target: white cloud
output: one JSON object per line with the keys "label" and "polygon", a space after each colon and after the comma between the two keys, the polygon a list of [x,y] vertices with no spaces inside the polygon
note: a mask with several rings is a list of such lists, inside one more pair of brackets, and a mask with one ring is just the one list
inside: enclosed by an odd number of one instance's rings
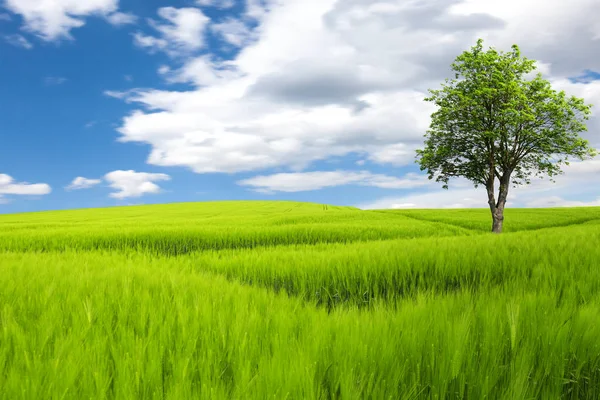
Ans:
{"label": "white cloud", "polygon": [[83,177],[77,177],[64,189],[69,190],[77,190],[90,188],[99,184],[102,182],[100,179],[90,179]]}
{"label": "white cloud", "polygon": [[138,17],[132,13],[114,12],[106,16],[106,20],[111,24],[116,26],[120,26],[125,25],[137,23]]}
{"label": "white cloud", "polygon": [[0,13],[0,21],[4,21],[8,22],[12,20],[11,16],[8,14],[4,13]]}
{"label": "white cloud", "polygon": [[5,41],[12,45],[17,47],[21,47],[27,49],[31,49],[33,48],[33,44],[23,36],[19,34],[13,34],[4,36]]}
{"label": "white cloud", "polygon": [[[151,146],[148,163],[163,166],[183,166],[199,173],[257,171],[273,168],[286,168],[298,172],[309,167],[312,162],[352,154],[375,163],[399,166],[413,164],[415,148],[420,147],[434,108],[423,101],[427,88],[437,87],[451,73],[449,65],[456,56],[474,44],[479,36],[487,39],[486,44],[509,50],[512,43],[521,45],[524,55],[540,61],[540,69],[558,88],[583,97],[589,102],[600,105],[600,80],[586,84],[570,82],[567,77],[581,74],[582,69],[600,70],[600,54],[591,32],[593,16],[600,14],[600,3],[592,0],[552,1],[550,7],[538,0],[512,0],[499,6],[486,0],[433,0],[426,2],[399,0],[325,0],[310,2],[299,0],[275,1],[247,0],[245,18],[255,18],[258,23],[252,42],[245,45],[234,59],[224,62],[207,55],[186,58],[183,66],[176,65],[160,70],[167,81],[190,83],[197,87],[186,91],[140,89],[117,94],[125,100],[138,104],[140,109],[125,117],[120,128],[121,141],[145,143]],[[585,136],[600,145],[598,117],[589,122],[590,131]],[[150,47],[167,47],[168,40],[163,35],[147,40]]]}
{"label": "white cloud", "polygon": [[515,42],[519,43],[523,52],[531,58],[550,62],[555,73],[564,76],[578,75],[584,68],[600,70],[600,59],[596,52],[589,53],[590,49],[598,46],[596,35],[600,33],[597,16],[600,15],[600,2],[593,0],[576,0],[567,2],[560,0],[506,0],[500,3],[483,0],[465,0],[452,7],[452,12],[459,15],[466,15],[476,13],[492,13],[507,22],[503,30],[495,32],[484,32],[483,37],[504,48]]}
{"label": "white cloud", "polygon": [[229,18],[224,21],[212,25],[211,30],[221,36],[224,41],[237,47],[244,45],[252,36],[252,32],[244,22],[238,19]]}
{"label": "white cloud", "polygon": [[387,197],[371,202],[357,205],[357,207],[364,209],[393,209],[416,208],[479,208],[486,207],[485,192],[481,190],[471,189],[451,190],[446,191],[442,190],[432,191],[426,193],[412,194],[405,196],[397,197]]}
{"label": "white cloud", "polygon": [[257,191],[265,193],[280,192],[295,192],[316,190],[328,187],[332,187],[352,184],[363,186],[367,186],[390,189],[406,189],[425,186],[430,184],[427,179],[420,175],[414,174],[408,174],[403,178],[398,178],[391,176],[380,174],[374,174],[367,171],[348,171],[338,170],[336,171],[320,171],[297,173],[284,173],[262,176],[258,176],[243,180],[238,182],[239,185],[252,187]]}
{"label": "white cloud", "polygon": [[412,144],[411,146],[404,143],[395,143],[374,151],[370,154],[369,159],[374,162],[381,164],[401,165],[405,165],[415,160],[416,149],[420,147],[420,145]]}
{"label": "white cloud", "polygon": [[[585,206],[600,205],[600,188],[598,184],[600,173],[600,158],[589,160],[573,162],[568,166],[563,166],[564,174],[557,176],[554,183],[547,179],[539,180],[532,180],[531,184],[509,189],[508,207],[547,207],[570,206]],[[446,190],[440,189],[427,192],[402,196],[387,197],[371,202],[358,205],[358,207],[365,209],[420,208],[478,208],[487,207],[487,196],[485,188],[480,187],[476,189],[467,181],[463,179],[459,179],[450,182],[450,189]],[[574,197],[579,199],[588,198],[593,200],[586,201],[569,199]],[[440,183],[435,186],[441,187]]]}
{"label": "white cloud", "polygon": [[49,86],[53,86],[60,85],[66,82],[67,82],[68,79],[64,77],[53,76],[49,76],[44,78],[44,83]]}
{"label": "white cloud", "polygon": [[122,99],[126,100],[130,93],[129,91],[119,92],[121,91],[116,91],[106,90],[105,92],[104,90],[104,95],[118,99]]}
{"label": "white cloud", "polygon": [[155,36],[146,35],[140,32],[134,33],[134,43],[138,46],[153,51],[164,51],[171,55],[175,55],[201,49],[204,45],[204,39],[205,29],[210,20],[198,8],[185,8],[163,7],[158,9],[157,14],[165,21],[161,23],[154,20],[149,20],[149,24],[159,33],[159,37]]}
{"label": "white cloud", "polygon": [[192,83],[198,86],[213,86],[230,78],[238,75],[232,67],[230,61],[224,61],[216,62],[207,54],[195,58],[187,63],[181,68],[173,70],[169,66],[163,65],[158,69],[158,73],[164,77],[169,83]]}
{"label": "white cloud", "polygon": [[[162,190],[153,182],[170,180],[169,175],[158,173],[150,173],[138,172],[131,170],[118,170],[107,173],[103,178],[110,187],[117,190],[108,196],[119,199],[134,197],[140,197],[145,194],[154,193],[158,193]],[[98,185],[102,183],[102,179],[91,179],[83,177],[76,177],[65,189],[69,191],[74,190],[87,189]]]}
{"label": "white cloud", "polygon": [[117,190],[117,192],[112,193],[108,196],[118,199],[122,199],[132,197],[139,197],[145,194],[158,193],[161,191],[160,187],[153,182],[160,181],[170,180],[169,175],[158,173],[150,173],[138,172],[131,170],[118,170],[109,173],[104,176],[104,178],[112,188]]}
{"label": "white cloud", "polygon": [[136,46],[149,49],[150,51],[163,50],[167,48],[168,44],[167,40],[151,36],[145,35],[139,32],[133,34],[134,43]]}
{"label": "white cloud", "polygon": [[274,0],[245,0],[245,17],[249,19],[260,20],[265,17],[273,5]]}
{"label": "white cloud", "polygon": [[204,7],[210,6],[215,7],[221,9],[227,9],[233,7],[235,4],[235,0],[196,0],[196,4],[200,6],[206,6]]}
{"label": "white cloud", "polygon": [[525,206],[535,208],[560,207],[579,207],[596,206],[600,206],[600,196],[594,200],[590,201],[586,201],[566,200],[559,196],[550,196],[529,201]]}
{"label": "white cloud", "polygon": [[197,172],[232,172],[249,171],[281,166],[304,168],[310,162],[355,152],[368,152],[377,156],[381,150],[401,139],[398,132],[398,126],[403,126],[405,139],[420,142],[422,130],[426,129],[426,120],[412,110],[419,107],[427,107],[420,99],[420,94],[406,92],[377,96],[370,98],[372,106],[355,115],[353,106],[324,105],[312,108],[298,108],[257,100],[250,102],[235,99],[240,89],[235,81],[233,84],[218,85],[201,92],[185,92],[139,91],[127,93],[111,93],[115,96],[125,97],[130,101],[144,102],[150,107],[158,109],[166,108],[172,110],[150,113],[136,112],[124,119],[124,124],[119,130],[122,134],[121,141],[139,141],[154,144],[149,159],[150,164],[165,166],[187,166]]}
{"label": "white cloud", "polygon": [[44,183],[32,184],[25,182],[15,182],[13,178],[6,174],[0,174],[0,202],[6,202],[6,199],[4,199],[3,195],[45,195],[51,193],[51,187],[47,184]]}
{"label": "white cloud", "polygon": [[24,29],[35,34],[41,38],[48,41],[52,41],[60,39],[72,39],[70,32],[72,29],[82,27],[85,23],[85,18],[89,16],[108,16],[118,11],[118,0],[4,0],[4,7],[13,12],[22,16],[24,21]]}

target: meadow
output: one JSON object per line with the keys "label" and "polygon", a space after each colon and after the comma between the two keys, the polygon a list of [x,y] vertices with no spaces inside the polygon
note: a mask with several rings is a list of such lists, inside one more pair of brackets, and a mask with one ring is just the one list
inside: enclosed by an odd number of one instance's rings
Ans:
{"label": "meadow", "polygon": [[489,210],[364,210],[311,203],[249,202],[189,203],[0,215],[0,399],[571,399],[600,399],[600,207],[547,209],[507,209],[504,235],[491,235]]}

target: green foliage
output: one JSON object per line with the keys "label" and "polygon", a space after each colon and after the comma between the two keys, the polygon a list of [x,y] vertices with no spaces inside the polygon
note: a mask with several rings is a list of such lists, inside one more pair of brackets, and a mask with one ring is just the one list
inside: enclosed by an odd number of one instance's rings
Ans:
{"label": "green foliage", "polygon": [[[187,399],[192,398],[385,399],[485,399],[600,399],[600,250],[600,208],[548,210],[512,210],[507,221],[508,234],[500,237],[483,233],[481,210],[421,210],[369,211],[301,203],[238,202],[129,207],[0,216],[0,302],[0,399]],[[289,241],[277,241],[266,233],[272,230],[278,234],[289,228]],[[117,233],[136,239],[121,244]],[[254,237],[251,249],[243,235]],[[393,229],[381,230],[385,219]],[[312,237],[304,234],[313,226]]]}
{"label": "green foliage", "polygon": [[584,159],[594,156],[596,152],[578,134],[586,130],[585,122],[589,117],[592,109],[583,100],[552,89],[550,83],[539,74],[532,78],[527,76],[536,69],[535,62],[521,56],[518,46],[514,45],[510,53],[499,52],[492,48],[484,52],[481,38],[472,49],[458,56],[452,66],[456,78],[446,81],[439,90],[430,90],[430,96],[426,100],[436,105],[438,109],[432,115],[431,125],[426,135],[425,148],[417,151],[417,161],[423,170],[427,170],[430,179],[434,178],[448,188],[449,179],[453,177],[465,177],[477,186],[493,184],[494,179],[502,180],[511,178],[514,185],[529,183],[532,177],[555,176],[561,172],[561,165],[568,163],[569,158]]}

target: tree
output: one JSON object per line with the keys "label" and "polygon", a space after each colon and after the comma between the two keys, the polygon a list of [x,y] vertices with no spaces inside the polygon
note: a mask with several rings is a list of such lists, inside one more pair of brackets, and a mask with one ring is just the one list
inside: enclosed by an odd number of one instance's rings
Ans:
{"label": "tree", "polygon": [[[492,48],[483,52],[483,40],[479,39],[474,47],[458,56],[451,65],[456,77],[451,80],[447,79],[440,90],[429,90],[430,96],[424,100],[436,104],[437,110],[432,115],[431,125],[427,132],[424,149],[417,150],[417,162],[422,170],[427,170],[428,177],[444,184],[442,188],[447,189],[451,177],[463,177],[473,182],[475,187],[482,185],[487,189],[487,198],[493,221],[492,231],[499,234],[502,230],[504,211],[510,185],[516,186],[530,183],[532,177],[555,176],[562,173],[561,164],[569,165],[569,156],[582,160],[593,157],[597,154],[579,134],[587,129],[585,123],[591,113],[591,105],[586,105],[583,99],[566,96],[563,91],[558,92],[552,89],[550,83],[539,72],[534,78],[529,74],[536,69],[535,61],[522,57],[518,46],[513,44],[511,53],[499,52]],[[497,198],[494,189],[496,180],[500,183]]]}

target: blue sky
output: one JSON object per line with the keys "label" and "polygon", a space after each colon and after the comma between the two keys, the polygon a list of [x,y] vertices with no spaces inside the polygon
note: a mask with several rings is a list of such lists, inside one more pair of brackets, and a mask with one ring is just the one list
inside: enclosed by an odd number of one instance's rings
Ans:
{"label": "blue sky", "polygon": [[[75,0],[0,0],[0,213],[137,204],[234,199],[286,199],[371,207],[485,207],[485,195],[460,180],[446,192],[427,180],[414,164],[414,151],[420,144],[432,109],[422,100],[426,88],[436,86],[448,73],[449,62],[481,36],[496,46],[508,48],[515,40],[528,56],[539,60],[540,68],[555,86],[586,98],[589,103],[600,103],[599,27],[591,17],[598,7],[583,0],[574,1],[567,13],[559,1],[550,1],[549,11],[528,27],[519,23],[523,17],[511,0],[500,10],[481,0],[438,2],[423,7],[404,0],[364,1],[183,0],[179,1],[92,0],[82,3]],[[577,163],[553,186],[544,181],[514,192],[514,206],[600,205],[599,160]],[[528,32],[549,30],[553,24],[565,27],[554,42]],[[596,146],[600,143],[595,116],[586,137]],[[537,0],[526,0],[524,9],[536,7]],[[527,43],[518,43],[525,33],[530,35]]]}

